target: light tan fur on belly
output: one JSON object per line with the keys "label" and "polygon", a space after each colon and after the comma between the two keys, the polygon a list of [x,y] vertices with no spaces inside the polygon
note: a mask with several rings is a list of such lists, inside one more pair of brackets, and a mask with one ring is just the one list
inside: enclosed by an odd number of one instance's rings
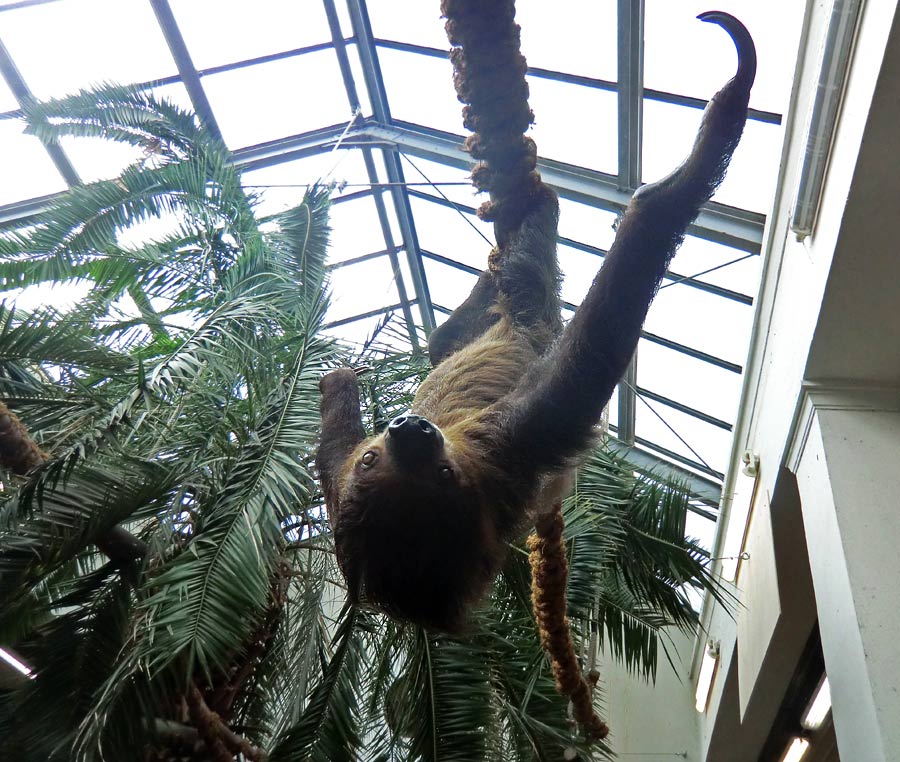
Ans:
{"label": "light tan fur on belly", "polygon": [[441,428],[450,427],[489,407],[516,388],[526,369],[536,361],[538,357],[529,340],[513,328],[508,319],[502,319],[479,338],[440,363],[419,388],[412,407],[412,412],[424,416]]}

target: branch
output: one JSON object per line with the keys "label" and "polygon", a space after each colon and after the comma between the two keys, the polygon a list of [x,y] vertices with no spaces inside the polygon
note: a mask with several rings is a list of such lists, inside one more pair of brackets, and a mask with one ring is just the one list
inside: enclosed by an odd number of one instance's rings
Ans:
{"label": "branch", "polygon": [[220,717],[208,707],[199,688],[193,682],[189,689],[187,698],[190,715],[200,735],[211,750],[215,762],[233,762],[234,754],[241,754],[251,762],[266,762],[267,758],[265,752],[249,743],[246,739],[232,731]]}

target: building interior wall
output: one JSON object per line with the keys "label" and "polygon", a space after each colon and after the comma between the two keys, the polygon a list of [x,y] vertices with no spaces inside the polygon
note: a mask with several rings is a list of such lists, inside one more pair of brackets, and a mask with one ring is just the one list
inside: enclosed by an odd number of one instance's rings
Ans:
{"label": "building interior wall", "polygon": [[[786,116],[781,176],[769,218],[757,312],[714,557],[722,557],[730,527],[744,530],[746,558],[731,589],[738,601],[736,613],[707,601],[702,616],[704,635],[695,642],[689,686],[692,693],[708,638],[718,646],[719,660],[706,711],[695,715],[696,736],[687,759],[721,762],[762,759],[764,749],[810,633],[817,627],[832,692],[833,730],[823,729],[805,760],[900,761],[900,661],[896,639],[900,621],[898,602],[900,512],[896,508],[896,453],[900,451],[900,317],[897,302],[900,266],[894,231],[900,187],[897,159],[900,151],[900,29],[895,0],[862,1],[813,233],[799,240],[789,227],[805,149],[811,102],[818,85],[822,42],[833,11],[854,3],[809,0],[790,111]],[[731,504],[748,451],[757,468],[755,497],[747,508]],[[636,742],[618,749],[643,760]]]}

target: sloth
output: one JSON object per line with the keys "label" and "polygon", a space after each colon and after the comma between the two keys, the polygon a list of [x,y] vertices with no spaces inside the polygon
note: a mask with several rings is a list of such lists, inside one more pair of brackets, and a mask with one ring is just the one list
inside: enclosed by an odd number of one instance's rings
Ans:
{"label": "sloth", "polygon": [[560,500],[569,485],[571,471],[596,440],[595,426],[636,348],[646,312],[687,229],[722,180],[743,129],[756,66],[754,43],[742,24],[726,13],[708,12],[698,18],[722,26],[734,40],[739,60],[737,74],[710,100],[690,154],[669,176],[639,189],[618,221],[615,240],[582,304],[564,327],[560,315],[560,275],[556,255],[558,205],[555,191],[540,182],[529,193],[523,219],[516,229],[497,231],[504,244],[467,298],[429,338],[428,350],[434,369],[419,387],[409,412],[393,419],[382,432],[367,438],[361,419],[359,385],[352,369],[336,369],[320,379],[322,434],[316,462],[334,536],[337,559],[346,580],[351,601],[373,606],[396,618],[450,633],[465,630],[469,609],[484,596],[505,559],[508,544],[519,536],[528,520]]}

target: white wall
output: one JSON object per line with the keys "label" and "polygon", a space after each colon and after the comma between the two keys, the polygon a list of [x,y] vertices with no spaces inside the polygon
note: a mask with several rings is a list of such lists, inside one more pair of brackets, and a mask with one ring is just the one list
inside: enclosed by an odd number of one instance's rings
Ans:
{"label": "white wall", "polygon": [[661,652],[655,685],[628,674],[623,665],[604,657],[600,666],[606,701],[611,745],[614,751],[630,762],[664,762],[668,759],[699,762],[697,740],[697,714],[694,709],[693,687],[689,678],[690,661],[694,638],[674,631],[672,635],[672,655],[677,669],[672,668]]}
{"label": "white wall", "polygon": [[[791,109],[787,117],[781,184],[773,206],[764,253],[767,259],[757,306],[756,329],[746,368],[746,385],[736,428],[731,470],[738,469],[744,448],[760,454],[759,499],[771,501],[773,524],[782,522],[796,530],[798,513],[796,489],[785,469],[787,454],[794,440],[799,413],[810,386],[861,383],[898,384],[900,353],[891,337],[900,333],[894,294],[900,295],[900,254],[894,242],[897,215],[900,211],[900,38],[895,26],[895,0],[864,1],[846,89],[834,139],[818,221],[812,236],[798,243],[788,227],[803,152],[808,106],[816,85],[821,40],[831,13],[831,1],[815,0],[809,4],[808,24]],[[786,681],[774,673],[791,669],[789,658],[762,664],[754,678],[768,687],[764,692],[743,684],[739,693],[751,696],[743,724],[733,717],[726,681],[736,649],[740,650],[734,620],[718,607],[708,606],[703,620],[711,635],[722,643],[722,660],[707,714],[699,718],[700,746],[704,754],[714,736],[724,730],[743,740],[737,758],[756,759],[746,746],[757,743],[767,727],[762,704],[778,705]],[[784,648],[795,648],[811,612],[783,606],[778,616],[762,609],[766,601],[757,599],[745,616],[776,622]],[[721,549],[728,520],[744,524],[746,515],[723,515],[717,549]],[[742,588],[754,584],[751,577],[742,580]],[[779,503],[778,493],[794,495]],[[695,672],[700,649],[694,655]],[[785,569],[793,561],[785,556]],[[748,642],[745,650],[759,646]]]}

